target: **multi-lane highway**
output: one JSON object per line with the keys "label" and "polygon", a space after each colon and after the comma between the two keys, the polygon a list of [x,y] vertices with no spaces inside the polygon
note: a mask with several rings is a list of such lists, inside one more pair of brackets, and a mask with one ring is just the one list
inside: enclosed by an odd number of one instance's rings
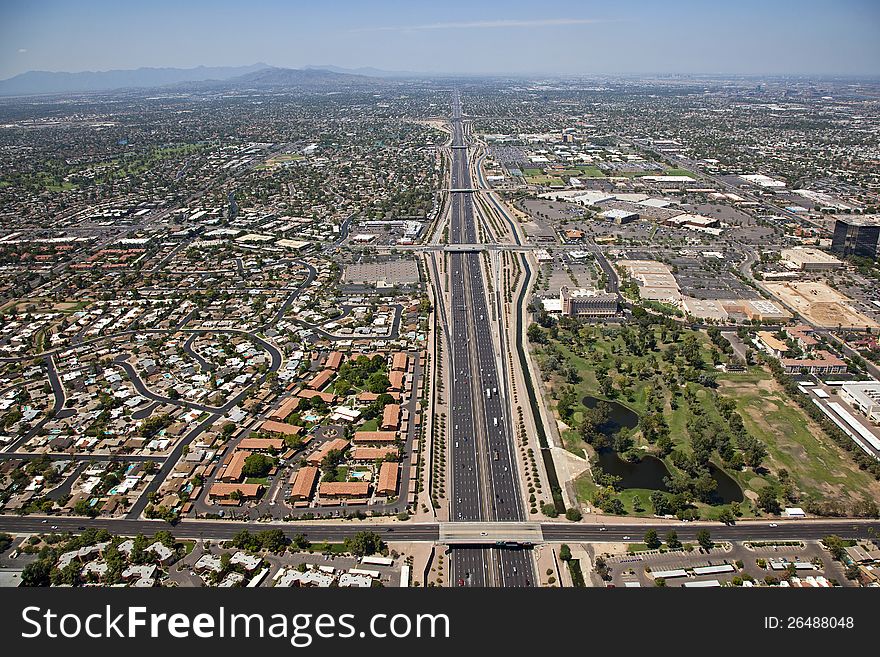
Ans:
{"label": "multi-lane highway", "polygon": [[[450,298],[452,319],[450,356],[451,360],[450,429],[452,499],[450,505],[450,520],[455,521],[523,521],[525,516],[514,457],[511,422],[503,381],[499,375],[496,346],[489,323],[490,319],[481,253],[453,252],[449,254]],[[451,580],[454,584],[476,586],[530,586],[536,581],[529,551],[500,549],[454,548],[451,557]],[[452,191],[450,203],[449,243],[454,244],[478,244],[474,199],[470,191]],[[457,92],[453,103],[450,189],[455,190],[470,190],[472,186],[466,139],[462,123],[460,99]]]}

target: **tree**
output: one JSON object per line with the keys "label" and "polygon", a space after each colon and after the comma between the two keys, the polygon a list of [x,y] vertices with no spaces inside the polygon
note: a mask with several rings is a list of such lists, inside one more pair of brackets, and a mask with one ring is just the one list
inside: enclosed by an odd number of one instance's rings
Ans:
{"label": "tree", "polygon": [[558,517],[559,514],[556,507],[553,503],[548,503],[543,505],[542,506],[542,513],[546,516],[552,518]]}
{"label": "tree", "polygon": [[577,509],[572,507],[572,508],[567,509],[565,515],[568,520],[573,522],[577,522],[581,520],[582,516],[581,512]]}
{"label": "tree", "polygon": [[78,500],[74,506],[73,512],[77,515],[87,516],[94,518],[99,514],[96,506],[90,505],[88,499],[83,498],[83,499]]}
{"label": "tree", "polygon": [[533,323],[528,327],[527,332],[527,337],[530,342],[538,343],[541,344],[546,343],[547,339],[543,330],[538,324]]}
{"label": "tree", "polygon": [[311,544],[310,542],[303,533],[297,533],[292,537],[290,547],[299,550],[310,548]]}
{"label": "tree", "polygon": [[653,491],[649,497],[651,503],[654,509],[654,513],[661,516],[666,515],[672,515],[674,512],[673,506],[667,496],[667,495],[660,491]]}
{"label": "tree", "polygon": [[710,550],[714,547],[714,543],[711,538],[710,532],[706,529],[701,529],[696,536],[698,544],[706,551]]}
{"label": "tree", "polygon": [[22,586],[29,587],[48,587],[51,583],[50,575],[51,569],[51,563],[47,560],[42,559],[26,565],[22,572],[21,578]]}
{"label": "tree", "polygon": [[645,534],[644,539],[646,546],[650,549],[657,549],[661,546],[661,542],[658,536],[657,531],[653,529],[649,529]]}
{"label": "tree", "polygon": [[667,546],[670,550],[674,550],[681,549],[682,544],[677,535],[677,531],[671,530],[665,536],[665,541]]}
{"label": "tree", "polygon": [[777,492],[773,486],[766,486],[759,491],[757,502],[758,506],[767,513],[778,514],[781,512],[782,508],[777,496]]}
{"label": "tree", "polygon": [[345,548],[354,555],[359,557],[371,555],[384,549],[385,545],[377,533],[370,531],[362,531],[357,533],[352,537],[345,539]]}
{"label": "tree", "polygon": [[242,469],[242,474],[246,477],[265,477],[275,464],[274,459],[266,455],[257,453],[253,453],[246,457]]}
{"label": "tree", "polygon": [[718,520],[723,523],[727,525],[731,525],[735,523],[736,519],[735,515],[729,508],[725,508],[719,513]]}
{"label": "tree", "polygon": [[559,557],[561,560],[567,562],[572,558],[572,554],[570,548],[567,544],[562,544],[560,548]]}
{"label": "tree", "polygon": [[828,535],[822,539],[822,542],[829,551],[833,559],[841,562],[846,552],[846,544],[843,539],[836,535]]}

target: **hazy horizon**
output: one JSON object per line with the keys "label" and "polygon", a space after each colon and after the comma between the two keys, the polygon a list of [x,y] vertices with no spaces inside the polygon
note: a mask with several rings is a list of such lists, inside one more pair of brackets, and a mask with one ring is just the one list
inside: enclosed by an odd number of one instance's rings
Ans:
{"label": "hazy horizon", "polygon": [[0,80],[30,71],[75,72],[146,68],[182,68],[249,65],[259,62],[288,68],[328,65],[354,69],[364,67],[434,74],[489,75],[795,75],[871,77],[880,75],[880,3],[869,0],[742,1],[734,6],[684,0],[669,0],[663,4],[636,0],[621,6],[595,2],[559,2],[545,8],[518,0],[476,3],[454,0],[440,7],[384,0],[364,4],[343,0],[319,6],[273,0],[246,7],[229,1],[174,3],[162,0],[143,5],[116,4],[103,0],[87,0],[76,5],[52,0],[37,1],[1,10]]}

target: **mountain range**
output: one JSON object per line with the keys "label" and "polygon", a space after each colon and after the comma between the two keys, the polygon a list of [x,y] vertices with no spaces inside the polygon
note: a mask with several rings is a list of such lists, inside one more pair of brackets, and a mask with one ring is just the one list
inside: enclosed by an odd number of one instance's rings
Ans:
{"label": "mountain range", "polygon": [[260,63],[247,66],[235,67],[147,68],[69,73],[65,72],[31,71],[0,81],[0,96],[55,94],[110,91],[120,89],[152,88],[165,87],[173,89],[218,90],[238,88],[279,88],[290,87],[313,88],[337,85],[379,85],[384,83],[383,79],[406,77],[415,74],[398,71],[387,71],[369,67],[346,69],[334,66],[308,66],[301,69],[279,68]]}

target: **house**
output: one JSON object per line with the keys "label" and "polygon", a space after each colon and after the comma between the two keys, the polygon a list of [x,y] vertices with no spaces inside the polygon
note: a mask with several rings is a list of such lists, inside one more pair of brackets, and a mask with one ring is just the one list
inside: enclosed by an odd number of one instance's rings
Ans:
{"label": "house", "polygon": [[268,418],[282,422],[296,410],[300,402],[300,397],[293,396],[288,398],[268,414]]}
{"label": "house", "polygon": [[761,347],[776,358],[782,358],[789,350],[789,348],[785,342],[777,338],[770,331],[760,331],[756,334]]}
{"label": "house", "polygon": [[334,404],[338,401],[336,395],[326,392],[321,392],[309,389],[304,389],[297,393],[300,398],[311,398],[318,397],[328,404]]}
{"label": "house", "polygon": [[381,447],[365,447],[359,446],[352,449],[349,456],[352,461],[363,462],[372,462],[378,460],[383,460],[389,455],[393,455],[397,458],[398,452],[397,448]]}
{"label": "house", "polygon": [[800,359],[782,359],[781,363],[786,373],[790,374],[794,374],[806,371],[811,374],[822,375],[844,373],[847,371],[847,365],[843,360],[833,355],[826,351],[818,350],[814,358]]}
{"label": "house", "polygon": [[[244,450],[264,452],[269,451],[280,451],[283,447],[284,443],[281,438],[243,438],[238,444],[237,448]],[[290,427],[294,429],[299,427]]]}
{"label": "house", "polygon": [[805,351],[810,351],[816,347],[819,343],[812,335],[813,331],[811,327],[804,325],[798,325],[800,326],[791,327],[784,329],[787,335],[796,342],[801,349]]}
{"label": "house", "polygon": [[332,370],[325,369],[312,378],[307,385],[308,388],[314,390],[320,390],[326,386],[336,373]]}
{"label": "house", "polygon": [[265,420],[260,426],[260,430],[262,431],[279,434],[286,436],[294,436],[299,435],[302,430],[302,427],[288,424],[284,422],[280,422],[275,420]]}
{"label": "house", "polygon": [[354,433],[353,442],[357,445],[380,444],[386,444],[395,442],[397,438],[397,432],[393,431],[358,431]]}
{"label": "house", "polygon": [[370,483],[357,481],[355,482],[321,482],[319,485],[319,494],[321,498],[337,499],[342,498],[361,498],[369,496]]}
{"label": "house", "polygon": [[408,366],[408,355],[403,352],[397,352],[393,354],[391,368],[392,372],[395,371],[405,372]]}
{"label": "house", "polygon": [[311,465],[320,465],[324,459],[330,452],[335,450],[342,452],[349,446],[349,441],[341,438],[337,438],[328,441],[313,453],[307,457],[307,463]]}
{"label": "house", "polygon": [[335,351],[329,354],[324,364],[325,370],[330,370],[337,371],[341,365],[343,361],[344,356],[341,352]]}
{"label": "house", "polygon": [[242,470],[246,459],[252,452],[245,450],[235,450],[232,454],[228,461],[225,469],[219,480],[225,482],[237,482],[241,480],[242,476]]}
{"label": "house", "polygon": [[380,427],[382,430],[389,431],[395,431],[398,429],[400,421],[400,404],[387,404],[383,410],[383,415]]}
{"label": "house", "polygon": [[295,474],[292,484],[290,499],[294,501],[306,500],[310,499],[314,490],[319,471],[317,467],[309,466],[303,466]]}
{"label": "house", "polygon": [[216,483],[211,486],[208,494],[210,498],[217,500],[236,501],[234,497],[237,491],[243,500],[258,498],[264,487],[260,484],[233,483]]}
{"label": "house", "polygon": [[396,495],[399,470],[398,462],[383,462],[380,468],[378,483],[376,489],[377,494],[382,495]]}
{"label": "house", "polygon": [[404,388],[404,372],[395,370],[389,373],[389,382],[390,384],[388,390],[396,392],[402,392]]}

